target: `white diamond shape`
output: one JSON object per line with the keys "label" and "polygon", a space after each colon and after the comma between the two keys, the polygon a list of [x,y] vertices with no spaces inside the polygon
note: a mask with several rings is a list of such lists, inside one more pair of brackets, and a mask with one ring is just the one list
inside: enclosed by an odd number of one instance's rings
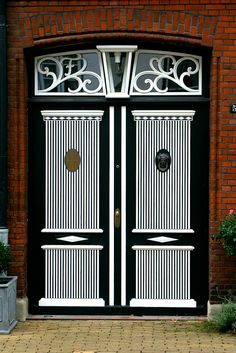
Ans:
{"label": "white diamond shape", "polygon": [[177,241],[178,239],[168,237],[164,236],[158,236],[160,237],[151,238],[147,239],[149,240],[157,242],[164,243],[173,241]]}
{"label": "white diamond shape", "polygon": [[60,240],[73,243],[74,242],[87,240],[87,238],[84,238],[76,236],[67,236],[65,237],[57,238],[57,240]]}

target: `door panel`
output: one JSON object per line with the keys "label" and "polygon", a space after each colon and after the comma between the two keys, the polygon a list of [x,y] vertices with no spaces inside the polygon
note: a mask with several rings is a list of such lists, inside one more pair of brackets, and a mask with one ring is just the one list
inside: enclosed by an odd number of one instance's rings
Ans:
{"label": "door panel", "polygon": [[[61,110],[53,109],[45,111],[38,109],[32,112],[32,118],[30,122],[30,130],[31,152],[29,160],[30,170],[30,189],[35,193],[30,197],[29,230],[30,236],[34,236],[29,257],[33,265],[39,264],[40,282],[38,283],[36,277],[31,277],[32,285],[30,289],[33,307],[76,307],[103,306],[108,303],[108,276],[104,269],[108,268],[108,191],[109,179],[108,170],[108,113],[103,110]],[[37,135],[41,133],[40,143]]]}
{"label": "door panel", "polygon": [[[159,111],[141,110],[132,112],[136,126],[136,227],[132,232],[152,232],[156,233],[194,232],[190,227],[190,146],[191,122],[195,113],[194,111]],[[165,166],[169,157],[170,161],[166,171],[161,165]],[[159,164],[161,169],[159,171],[158,166]]]}
{"label": "door panel", "polygon": [[[172,233],[194,233],[190,226],[190,146],[191,122],[195,111],[165,110],[138,110],[132,112],[135,125],[136,155],[136,204],[135,221],[136,227],[131,231],[135,233],[147,234]],[[135,297],[130,300],[130,306],[182,307],[196,307],[196,302],[190,296],[190,252],[194,250],[194,246],[148,245],[143,240],[143,244],[132,246],[132,249],[135,253]],[[176,241],[176,238],[160,236],[162,237],[150,238],[153,242],[166,243]],[[160,153],[164,156],[159,170],[157,157]],[[168,162],[164,160],[167,154],[169,161],[168,168],[162,168]]]}
{"label": "door panel", "polygon": [[[127,291],[127,301],[132,307],[183,308],[195,308],[206,304],[207,272],[207,221],[208,139],[207,135],[208,125],[206,111],[186,106],[186,110],[175,109],[171,110],[154,110],[150,105],[150,109],[130,110],[127,116],[127,136],[129,143],[127,150]],[[169,152],[170,164],[166,171],[158,170],[157,157],[159,151]],[[203,284],[197,284],[200,267]],[[199,152],[203,149],[200,162],[199,164]]]}
{"label": "door panel", "polygon": [[100,125],[104,111],[87,110],[83,111],[41,111],[42,116],[45,123],[46,138],[45,155],[46,174],[45,187],[45,227],[41,232],[48,233],[82,233],[87,237],[83,238],[75,235],[56,239],[65,243],[61,245],[43,245],[42,248],[45,252],[45,298],[40,298],[39,306],[105,306],[104,298],[100,298],[99,287],[100,283],[99,278],[100,269],[99,262],[100,253],[103,249],[103,245],[64,245],[67,243],[86,240],[89,233],[100,233],[104,231],[99,228],[100,220],[100,192],[99,187],[100,151]]}
{"label": "door panel", "polygon": [[43,111],[41,112],[45,125],[46,136],[45,157],[46,174],[45,189],[46,200],[45,201],[45,227],[42,231],[47,233],[52,232],[61,232],[65,233],[74,232],[103,232],[99,227],[100,219],[99,188],[100,151],[100,125],[104,111],[97,111],[93,110],[83,111],[59,111]]}
{"label": "door panel", "polygon": [[[48,111],[43,107],[32,108],[30,122],[29,191],[29,236],[31,240],[29,249],[30,307],[33,313],[39,307],[45,314],[53,306],[58,314],[70,307],[77,308],[79,313],[82,308],[98,307],[112,313],[120,309],[130,313],[142,308],[152,308],[156,313],[163,308],[194,308],[206,305],[207,291],[207,233],[208,153],[208,132],[207,109],[192,105],[162,106],[158,110],[156,103],[147,107],[128,106],[115,104],[101,109],[84,105],[80,109],[62,110],[52,105]],[[198,282],[199,269],[202,274],[202,286]],[[33,270],[37,265],[39,274],[36,279]]]}

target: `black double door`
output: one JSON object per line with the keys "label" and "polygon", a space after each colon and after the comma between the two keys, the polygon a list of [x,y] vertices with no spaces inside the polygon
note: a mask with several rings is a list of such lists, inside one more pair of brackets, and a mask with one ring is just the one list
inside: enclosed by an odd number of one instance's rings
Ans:
{"label": "black double door", "polygon": [[207,291],[208,175],[208,130],[207,107],[191,103],[151,104],[74,104],[35,103],[31,105],[29,121],[29,253],[28,272],[30,311],[36,313],[198,313],[206,311]]}

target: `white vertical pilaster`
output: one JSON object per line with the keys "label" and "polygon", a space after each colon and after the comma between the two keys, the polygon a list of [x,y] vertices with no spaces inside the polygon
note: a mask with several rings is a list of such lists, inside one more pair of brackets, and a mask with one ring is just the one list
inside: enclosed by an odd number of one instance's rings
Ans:
{"label": "white vertical pilaster", "polygon": [[121,110],[121,305],[124,306],[126,305],[126,107],[122,105]]}
{"label": "white vertical pilaster", "polygon": [[112,105],[109,110],[109,305],[114,305],[114,170],[115,166],[114,155],[114,108]]}

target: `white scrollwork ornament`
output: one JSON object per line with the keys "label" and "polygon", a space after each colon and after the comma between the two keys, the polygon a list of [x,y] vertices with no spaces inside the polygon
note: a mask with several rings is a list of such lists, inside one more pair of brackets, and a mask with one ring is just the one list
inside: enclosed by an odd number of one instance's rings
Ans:
{"label": "white scrollwork ornament", "polygon": [[[154,57],[149,60],[149,66],[151,70],[143,71],[139,72],[133,79],[133,93],[136,92],[143,94],[146,94],[152,92],[156,92],[162,94],[168,92],[169,88],[168,85],[164,88],[160,87],[159,83],[161,84],[163,79],[169,80],[173,82],[187,92],[198,93],[199,91],[199,87],[195,88],[190,87],[186,85],[185,78],[187,76],[189,77],[196,74],[200,72],[200,67],[199,60],[193,57],[189,56],[182,57],[177,60],[173,55],[167,54],[160,57]],[[169,67],[165,69],[165,64],[168,60],[169,64]],[[190,66],[184,68],[184,65],[180,65],[185,63]],[[146,85],[147,88],[142,87]],[[148,76],[148,78],[144,77]]]}
{"label": "white scrollwork ornament", "polygon": [[[86,70],[88,65],[87,60],[83,58],[81,54],[77,53],[72,57],[67,56],[61,57],[46,56],[38,60],[36,67],[38,73],[51,78],[52,82],[47,88],[41,89],[40,88],[39,93],[45,93],[51,91],[61,84],[66,81],[72,81],[76,82],[77,87],[73,89],[68,86],[67,91],[73,94],[80,93],[94,94],[100,92],[103,87],[103,81],[100,75],[95,72]],[[73,73],[73,68],[77,67],[79,61],[81,68]],[[51,63],[54,67],[53,71],[49,68]],[[93,85],[93,89],[91,89],[90,85]],[[84,77],[88,77],[85,79]]]}

